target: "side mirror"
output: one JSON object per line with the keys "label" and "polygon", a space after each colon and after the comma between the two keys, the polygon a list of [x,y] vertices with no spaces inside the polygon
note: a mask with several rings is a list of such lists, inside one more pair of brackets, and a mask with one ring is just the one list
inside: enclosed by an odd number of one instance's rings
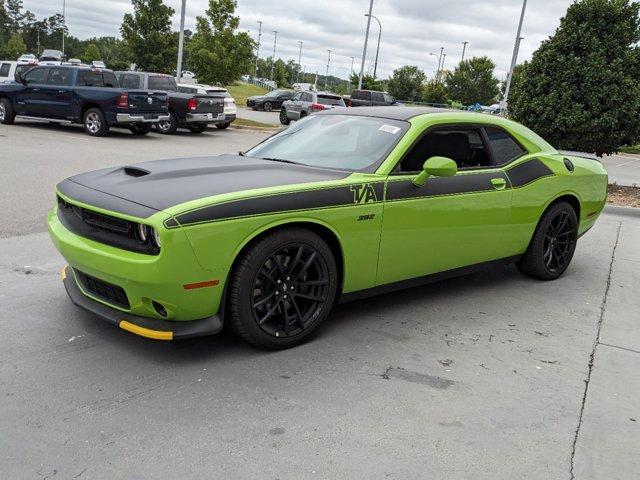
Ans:
{"label": "side mirror", "polygon": [[415,177],[412,181],[415,186],[425,186],[428,176],[447,177],[454,176],[457,172],[457,164],[449,158],[440,156],[435,156],[430,158],[424,163],[422,172]]}
{"label": "side mirror", "polygon": [[27,81],[25,79],[22,74],[20,74],[15,77],[18,82],[24,85],[27,85]]}

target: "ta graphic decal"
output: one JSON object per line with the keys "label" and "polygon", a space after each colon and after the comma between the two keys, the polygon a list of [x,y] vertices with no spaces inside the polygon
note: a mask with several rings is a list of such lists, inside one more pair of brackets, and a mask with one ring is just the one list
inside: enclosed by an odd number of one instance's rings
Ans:
{"label": "ta graphic decal", "polygon": [[377,202],[377,198],[376,193],[374,187],[370,184],[362,184],[358,185],[351,185],[349,189],[353,192],[354,198],[354,204],[363,204],[371,202]]}

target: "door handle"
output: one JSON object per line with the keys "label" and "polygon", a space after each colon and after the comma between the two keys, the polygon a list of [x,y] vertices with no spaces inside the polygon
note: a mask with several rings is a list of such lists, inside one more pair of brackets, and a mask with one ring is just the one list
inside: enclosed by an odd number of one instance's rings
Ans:
{"label": "door handle", "polygon": [[504,190],[506,187],[506,180],[503,178],[491,178],[491,183],[496,190]]}
{"label": "door handle", "polygon": [[65,93],[65,90],[58,90],[57,93]]}
{"label": "door handle", "polygon": [[37,92],[41,90],[40,88],[33,88],[32,91]]}

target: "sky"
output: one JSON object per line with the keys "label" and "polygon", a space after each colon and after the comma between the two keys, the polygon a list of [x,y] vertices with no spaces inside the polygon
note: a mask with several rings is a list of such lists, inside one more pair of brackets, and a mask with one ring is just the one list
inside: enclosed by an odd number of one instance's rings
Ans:
{"label": "sky", "polygon": [[[496,77],[503,79],[509,68],[523,0],[374,0],[373,13],[380,21],[382,28],[377,77],[387,78],[395,68],[405,65],[417,65],[430,77],[434,75],[439,60],[429,53],[439,54],[442,46],[445,53],[445,68],[453,69],[461,59],[464,40],[468,42],[465,58],[488,55],[496,64]],[[332,52],[328,72],[342,78],[348,78],[354,56],[354,70],[359,73],[365,35],[369,0],[238,0],[237,14],[240,18],[240,29],[248,31],[254,39],[258,38],[258,21],[262,21],[262,34],[259,55],[264,58],[273,54],[274,36],[273,30],[277,31],[276,57],[298,61],[299,41],[303,42],[301,64],[307,72],[326,73],[329,48]],[[118,36],[123,14],[132,10],[129,0],[66,0],[67,25],[71,34],[80,38],[107,35]],[[518,62],[529,59],[542,41],[554,33],[572,0],[528,0]],[[62,12],[62,0],[24,0],[24,8],[33,11],[39,18]],[[208,0],[187,0],[185,27],[194,30],[196,16],[204,15]],[[376,21],[372,20],[364,72],[372,73],[379,30]],[[175,30],[179,28],[180,0],[165,0],[176,11],[173,20]]]}

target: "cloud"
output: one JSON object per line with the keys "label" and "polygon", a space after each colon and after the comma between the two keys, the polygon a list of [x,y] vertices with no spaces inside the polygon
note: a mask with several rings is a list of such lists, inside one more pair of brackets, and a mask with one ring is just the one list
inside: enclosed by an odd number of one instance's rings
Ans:
{"label": "cloud", "polygon": [[[387,77],[394,69],[407,64],[419,65],[430,77],[436,69],[437,59],[428,54],[444,47],[446,55],[445,68],[453,68],[461,58],[463,41],[468,41],[466,57],[488,55],[497,63],[496,76],[503,78],[509,68],[522,0],[494,0],[490,2],[475,0],[375,0],[373,11],[383,25],[377,76]],[[351,70],[351,57],[355,57],[355,70],[359,71],[366,26],[365,14],[368,10],[369,0],[272,0],[239,0],[237,12],[241,19],[240,28],[248,31],[257,40],[258,20],[263,22],[260,55],[265,58],[273,52],[274,29],[278,31],[276,55],[286,60],[298,58],[299,41],[303,41],[302,62],[307,71],[325,73],[328,49],[332,49],[330,73],[346,78]],[[89,3],[85,0],[66,0],[67,25],[72,35],[82,38],[103,35],[118,36],[123,14],[133,9],[127,0],[103,0]],[[524,22],[519,60],[528,59],[542,41],[555,31],[571,0],[546,0],[542,2],[529,2]],[[25,7],[40,17],[61,12],[61,3],[48,0],[25,0]],[[187,0],[186,28],[194,29],[196,16],[203,15],[207,5],[207,0]],[[372,71],[379,26],[372,20],[365,70]],[[178,29],[180,0],[165,0],[176,12],[173,19],[174,28]]]}

